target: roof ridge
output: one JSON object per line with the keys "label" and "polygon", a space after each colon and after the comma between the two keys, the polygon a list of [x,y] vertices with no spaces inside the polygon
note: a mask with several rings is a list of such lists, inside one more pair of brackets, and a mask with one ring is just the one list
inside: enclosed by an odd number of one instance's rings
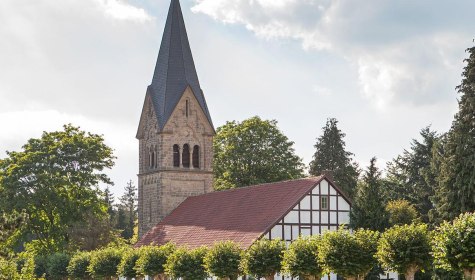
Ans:
{"label": "roof ridge", "polygon": [[236,191],[245,190],[253,188],[262,187],[269,185],[284,183],[292,182],[315,179],[317,181],[325,177],[324,175],[319,175],[321,176],[312,176],[294,179],[290,179],[286,180],[259,184],[241,187],[235,187],[237,188],[223,190],[215,191],[195,196],[188,197],[187,199],[190,199],[219,193],[231,192]]}

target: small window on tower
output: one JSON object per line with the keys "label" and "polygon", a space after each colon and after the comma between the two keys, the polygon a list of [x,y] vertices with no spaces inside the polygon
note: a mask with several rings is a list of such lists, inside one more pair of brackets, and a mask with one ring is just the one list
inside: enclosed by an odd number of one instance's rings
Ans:
{"label": "small window on tower", "polygon": [[179,146],[175,144],[173,147],[173,166],[176,167],[180,167],[180,153]]}
{"label": "small window on tower", "polygon": [[187,98],[186,103],[185,108],[186,106],[185,111],[186,117],[190,116],[189,115],[189,101]]}
{"label": "small window on tower", "polygon": [[200,156],[200,150],[198,145],[195,145],[193,149],[192,159],[193,163],[193,168],[200,168],[200,162],[199,164]]}
{"label": "small window on tower", "polygon": [[188,168],[190,167],[190,149],[188,144],[186,144],[183,146],[182,161],[183,167]]}

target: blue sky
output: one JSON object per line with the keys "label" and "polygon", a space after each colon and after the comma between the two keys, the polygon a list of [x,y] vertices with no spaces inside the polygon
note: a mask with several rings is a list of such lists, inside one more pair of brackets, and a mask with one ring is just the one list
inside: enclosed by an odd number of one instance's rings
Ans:
{"label": "blue sky", "polygon": [[[182,6],[196,66],[214,123],[219,126],[230,120],[241,120],[255,115],[278,121],[281,129],[295,144],[296,153],[307,163],[311,160],[315,141],[328,117],[336,117],[346,137],[347,147],[363,167],[372,156],[377,156],[381,167],[409,146],[410,140],[418,135],[419,130],[428,125],[441,132],[448,130],[457,107],[455,87],[459,84],[466,48],[472,46],[475,35],[474,1],[462,1],[300,0],[181,0]],[[116,150],[117,165],[109,174],[115,183],[114,192],[119,195],[129,178],[136,181],[138,144],[135,135],[146,88],[151,80],[170,0],[2,0],[0,7],[0,158],[5,156],[5,150],[18,150],[30,137],[39,137],[41,132],[59,129],[63,123],[72,123],[90,131],[104,135],[106,142]]]}

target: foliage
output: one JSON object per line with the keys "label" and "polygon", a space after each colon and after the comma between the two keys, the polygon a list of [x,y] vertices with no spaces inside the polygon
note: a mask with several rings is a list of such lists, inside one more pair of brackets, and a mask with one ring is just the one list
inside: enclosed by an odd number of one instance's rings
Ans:
{"label": "foliage", "polygon": [[462,214],[451,223],[445,221],[437,230],[433,242],[433,254],[435,258],[435,262],[437,267],[449,270],[456,270],[471,273],[475,276],[475,213],[467,213]]}
{"label": "foliage", "polygon": [[132,279],[137,277],[137,272],[135,268],[137,261],[140,257],[141,249],[129,249],[122,254],[122,258],[120,263],[118,267],[118,275],[124,277]]}
{"label": "foliage", "polygon": [[201,247],[196,249],[191,250],[184,248],[180,248],[171,254],[168,259],[165,266],[166,274],[175,279],[181,278],[184,280],[198,280],[207,278],[208,275],[205,269],[204,264],[204,258],[207,253],[207,247]]}
{"label": "foliage", "polygon": [[118,206],[118,218],[116,228],[121,230],[121,236],[126,239],[130,239],[133,237],[134,233],[135,222],[137,218],[137,197],[136,195],[137,191],[136,187],[131,180],[127,184],[125,188],[125,192],[120,198],[120,203]]}
{"label": "foliage", "polygon": [[410,224],[414,222],[418,219],[418,213],[415,207],[406,200],[395,200],[393,201],[389,201],[386,206],[386,211],[389,217],[389,223],[391,226],[395,225],[399,225]]}
{"label": "foliage", "polygon": [[410,150],[404,150],[403,154],[399,156],[388,164],[386,181],[387,185],[384,191],[386,200],[398,200],[403,199],[408,201],[413,204],[420,215],[423,222],[428,222],[429,218],[428,214],[434,207],[431,199],[434,195],[435,177],[437,176],[432,172],[431,163],[433,155],[432,150],[439,137],[436,131],[431,131],[430,126],[421,130],[420,134],[422,141],[415,139],[412,140]]}
{"label": "foliage", "polygon": [[359,169],[357,164],[352,161],[353,154],[345,150],[346,145],[343,139],[346,135],[337,127],[338,121],[334,118],[329,118],[323,130],[323,135],[318,138],[316,143],[314,146],[316,150],[310,163],[310,175],[318,176],[327,171],[331,171],[335,182],[344,192],[352,198],[354,197],[355,192],[359,175]]}
{"label": "foliage", "polygon": [[34,273],[36,277],[40,278],[49,276],[47,273],[48,256],[42,255],[35,255],[34,258]]}
{"label": "foliage", "polygon": [[17,236],[14,234],[24,226],[28,219],[28,215],[24,212],[19,213],[14,211],[9,214],[2,212],[0,214],[0,257],[9,255],[10,252],[9,247],[13,247],[11,246],[12,240],[14,243],[14,238]]}
{"label": "foliage", "polygon": [[146,276],[144,275],[155,276],[164,274],[165,270],[165,265],[169,257],[176,249],[175,244],[169,243],[159,247],[155,246],[146,246],[142,247],[139,259],[137,260],[135,269],[136,269],[138,275]]}
{"label": "foliage", "polygon": [[95,249],[104,247],[112,242],[118,241],[118,233],[114,233],[107,215],[97,215],[93,213],[84,213],[83,218],[73,223],[67,231],[69,239],[69,245],[68,247],[69,251],[91,251]]}
{"label": "foliage", "polygon": [[213,168],[215,180],[215,189],[224,189],[285,180],[299,178],[303,176],[303,165],[302,161],[295,153],[293,146],[294,142],[291,141],[278,129],[276,120],[261,120],[258,116],[245,120],[240,123],[235,121],[229,122],[218,128],[213,144],[214,150],[214,155]]}
{"label": "foliage", "polygon": [[36,280],[34,269],[35,265],[34,262],[34,258],[29,254],[25,253],[21,253],[14,258],[6,259],[8,258],[0,257],[0,280]]}
{"label": "foliage", "polygon": [[412,224],[410,225],[394,226],[383,233],[379,241],[377,256],[379,261],[386,269],[396,271],[399,273],[406,275],[406,279],[414,276],[417,271],[429,268],[431,263],[431,256],[430,258],[431,248],[430,241],[431,237],[426,224]]}
{"label": "foliage", "polygon": [[359,183],[357,189],[357,193],[352,205],[352,210],[350,214],[350,223],[353,228],[361,228],[382,231],[387,227],[387,215],[386,215],[384,202],[382,197],[381,186],[382,186],[381,179],[381,173],[376,165],[376,158],[371,158],[369,169],[365,171],[362,182]]}
{"label": "foliage", "polygon": [[327,272],[332,272],[350,278],[363,278],[377,263],[374,255],[377,251],[377,244],[380,233],[369,230],[357,230],[353,233],[340,227],[337,231],[327,231],[323,234],[318,253],[318,258],[325,268]]}
{"label": "foliage", "polygon": [[95,251],[91,255],[90,263],[88,267],[88,272],[94,277],[102,277],[104,278],[117,276],[118,265],[120,264],[121,260],[121,251],[117,249],[113,248],[107,248]]}
{"label": "foliage", "polygon": [[99,216],[106,215],[104,206],[98,195],[98,191],[96,187],[99,183],[111,184],[110,180],[103,171],[113,166],[113,160],[112,149],[105,145],[103,137],[82,131],[77,127],[70,125],[65,125],[63,131],[49,132],[44,132],[40,139],[29,139],[20,152],[7,152],[8,157],[0,162],[0,208],[7,212],[14,211],[21,212],[24,208],[29,217],[29,222],[24,226],[22,241],[33,239],[37,240],[35,246],[45,252],[52,252],[61,251],[66,248],[68,240],[68,229],[75,223],[84,219],[87,212]]}
{"label": "foliage", "polygon": [[10,260],[8,260],[2,257],[0,257],[0,280],[6,280],[19,279],[19,275],[18,275],[16,263]]}
{"label": "foliage", "polygon": [[323,269],[322,265],[318,259],[318,255],[320,238],[319,236],[314,236],[310,237],[300,237],[291,244],[284,254],[282,264],[283,271],[293,277],[298,277],[303,280],[312,279],[320,279],[323,273]]}
{"label": "foliage", "polygon": [[47,262],[47,271],[48,279],[55,280],[60,280],[65,278],[69,275],[68,274],[67,268],[70,260],[70,256],[64,253],[56,253],[49,256],[48,255]]}
{"label": "foliage", "polygon": [[436,206],[435,217],[436,221],[445,220],[451,220],[455,218],[460,214],[466,212],[475,211],[475,113],[475,47],[472,47],[467,50],[469,57],[464,61],[467,63],[462,74],[463,79],[461,83],[457,88],[460,97],[458,103],[458,111],[454,118],[451,128],[440,143],[438,148],[434,150],[434,158],[432,166],[437,177],[436,194],[433,198]]}
{"label": "foliage", "polygon": [[284,252],[286,248],[284,242],[280,240],[272,240],[262,239],[257,241],[247,249],[243,257],[242,266],[244,272],[257,278],[263,277],[267,279],[273,279],[274,275],[281,270],[282,263]]}
{"label": "foliage", "polygon": [[230,241],[226,242],[220,242],[214,245],[207,253],[204,259],[204,265],[207,271],[211,274],[221,279],[226,277],[232,280],[236,280],[240,273],[240,264],[241,260],[242,252],[238,245]]}
{"label": "foliage", "polygon": [[90,275],[87,270],[87,269],[90,264],[91,257],[91,253],[89,252],[79,252],[71,257],[71,259],[67,268],[68,274],[72,279],[88,279]]}

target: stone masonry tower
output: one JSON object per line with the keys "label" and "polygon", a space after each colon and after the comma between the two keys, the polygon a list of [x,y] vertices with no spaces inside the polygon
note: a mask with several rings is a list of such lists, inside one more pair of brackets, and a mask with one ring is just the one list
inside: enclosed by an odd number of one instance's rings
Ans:
{"label": "stone masonry tower", "polygon": [[171,0],[170,6],[153,78],[151,85],[147,89],[137,134],[139,142],[139,173],[138,178],[139,200],[138,207],[139,215],[139,233],[140,237],[158,223],[188,197],[203,194],[212,191],[212,161],[213,157],[212,140],[215,132],[202,89],[199,82],[191,52],[179,0]]}

